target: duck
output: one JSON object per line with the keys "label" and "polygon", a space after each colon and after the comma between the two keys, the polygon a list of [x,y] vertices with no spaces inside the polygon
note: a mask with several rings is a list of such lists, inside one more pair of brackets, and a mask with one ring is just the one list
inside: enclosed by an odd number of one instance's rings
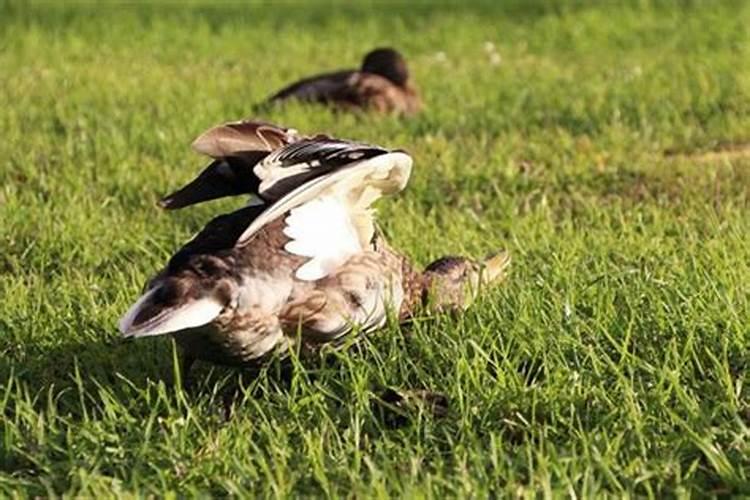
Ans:
{"label": "duck", "polygon": [[327,104],[343,110],[367,110],[385,114],[412,115],[417,114],[423,108],[419,93],[410,76],[405,59],[397,50],[389,47],[375,48],[365,55],[360,69],[341,70],[314,76],[300,80],[280,90],[270,97],[264,104],[270,104],[293,100]]}
{"label": "duck", "polygon": [[[225,123],[212,127],[199,135],[192,143],[192,150],[213,159],[196,178],[184,186],[160,199],[157,205],[169,211],[229,196],[250,195],[249,204],[268,205],[304,182],[329,172],[342,165],[386,153],[382,147],[336,139],[323,134],[308,136],[302,135],[295,129],[255,119],[249,119]],[[304,156],[309,162],[298,164],[294,161]],[[311,149],[305,154],[305,147]]]}
{"label": "duck", "polygon": [[185,377],[195,361],[246,368],[259,368],[275,357],[285,358],[294,349],[313,353],[325,346],[338,347],[351,336],[371,334],[384,326],[391,311],[403,323],[423,311],[465,311],[480,291],[503,280],[510,260],[505,251],[480,260],[454,256],[440,257],[421,271],[405,256],[391,247],[377,224],[373,203],[383,197],[395,195],[404,189],[411,173],[412,159],[405,151],[382,148],[370,157],[352,160],[352,153],[372,145],[319,137],[285,144],[273,153],[295,165],[318,164],[326,173],[304,181],[269,205],[252,204],[212,219],[193,239],[177,251],[146,285],[144,291],[118,322],[123,337],[136,339],[166,335],[174,338],[182,354],[181,368]]}

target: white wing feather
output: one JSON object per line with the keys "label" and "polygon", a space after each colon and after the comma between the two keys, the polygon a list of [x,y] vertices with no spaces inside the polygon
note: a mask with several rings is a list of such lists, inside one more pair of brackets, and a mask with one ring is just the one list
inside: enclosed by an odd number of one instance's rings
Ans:
{"label": "white wing feather", "polygon": [[292,210],[287,218],[284,233],[293,239],[285,245],[285,250],[293,254],[312,258],[297,270],[296,275],[299,280],[317,280],[327,276],[352,256],[363,250],[356,228],[345,203],[333,196],[315,199]]}
{"label": "white wing feather", "polygon": [[[276,202],[253,221],[238,239],[237,245],[246,244],[258,230],[291,210],[316,198],[332,195],[344,200],[351,205],[354,202],[364,209],[381,196],[395,193],[403,189],[406,185],[411,171],[412,159],[406,153],[393,152],[359,162],[311,181],[297,188]],[[351,200],[353,194],[362,199]]]}
{"label": "white wing feather", "polygon": [[160,335],[176,332],[205,325],[211,322],[221,313],[223,306],[214,300],[207,298],[190,301],[179,307],[161,313],[156,321],[149,321],[146,326],[135,326],[134,322],[140,312],[149,302],[158,288],[154,288],[139,298],[120,320],[119,328],[124,337],[140,337]]}
{"label": "white wing feather", "polygon": [[296,271],[297,279],[313,281],[325,277],[341,265],[351,256],[362,251],[372,238],[374,229],[370,205],[381,196],[403,190],[408,180],[412,163],[411,157],[401,152],[392,152],[357,162],[304,184],[280,199],[254,220],[236,242],[240,246],[249,244],[254,234],[268,223],[287,214],[284,232],[292,240],[285,245],[285,251],[311,259]]}

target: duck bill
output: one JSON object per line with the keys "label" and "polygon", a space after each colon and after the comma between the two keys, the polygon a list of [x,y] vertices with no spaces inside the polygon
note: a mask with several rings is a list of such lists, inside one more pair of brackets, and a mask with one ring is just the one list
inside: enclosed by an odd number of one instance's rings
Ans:
{"label": "duck bill", "polygon": [[505,251],[501,251],[494,254],[485,259],[483,264],[482,281],[487,285],[496,283],[502,281],[506,276],[511,261],[510,254]]}
{"label": "duck bill", "polygon": [[229,196],[252,192],[251,180],[240,178],[230,164],[223,160],[217,160],[212,163],[195,179],[180,189],[161,199],[157,204],[162,208],[169,210],[178,209],[195,204]]}

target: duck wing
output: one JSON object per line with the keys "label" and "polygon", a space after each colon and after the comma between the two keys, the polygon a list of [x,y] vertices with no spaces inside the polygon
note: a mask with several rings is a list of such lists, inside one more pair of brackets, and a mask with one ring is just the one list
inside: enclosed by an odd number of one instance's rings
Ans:
{"label": "duck wing", "polygon": [[247,206],[237,211],[214,218],[190,241],[174,254],[165,269],[151,280],[142,296],[135,302],[121,319],[119,325],[120,331],[127,337],[138,337],[159,335],[202,326],[212,322],[227,305],[227,292],[237,286],[236,269],[230,254],[235,245],[237,238],[244,230],[264,209],[259,206]]}
{"label": "duck wing", "polygon": [[217,159],[253,151],[269,152],[294,142],[301,138],[296,130],[257,120],[242,120],[244,121],[230,122],[214,127],[201,134],[192,144],[192,148],[197,152]]}
{"label": "duck wing", "polygon": [[376,146],[331,138],[323,134],[309,139],[304,139],[276,150],[269,154],[254,167],[254,174],[259,180],[258,193],[264,200],[277,200],[312,179],[329,173],[353,163],[388,153],[386,149]]}
{"label": "duck wing", "polygon": [[[269,223],[285,216],[284,234],[290,238],[284,249],[291,253],[309,258],[294,274],[298,279],[312,281],[325,277],[350,257],[370,247],[375,230],[371,205],[378,198],[401,191],[407,183],[411,170],[412,158],[402,151],[390,151],[378,148],[378,153],[363,157],[349,154],[372,146],[352,143],[348,143],[348,148],[335,153],[332,168],[327,167],[325,161],[318,168],[326,169],[324,173],[292,190],[265,210],[250,224],[237,241],[238,246],[250,245],[258,231]],[[305,162],[309,164],[321,157],[311,150],[307,158],[316,158]],[[349,157],[348,163],[340,163],[341,157]],[[322,151],[328,149],[321,144]]]}
{"label": "duck wing", "polygon": [[260,181],[253,172],[253,167],[273,151],[302,139],[295,130],[256,120],[249,120],[227,123],[214,127],[199,136],[193,143],[193,149],[215,159],[196,178],[178,190],[166,196],[158,202],[161,207],[167,209],[177,209],[198,203],[223,197],[244,194],[257,194]]}
{"label": "duck wing", "polygon": [[257,193],[260,181],[253,172],[253,167],[269,153],[260,151],[261,152],[249,152],[214,160],[194,179],[182,187],[159,200],[158,205],[162,208],[169,210],[177,209],[203,202],[229,196]]}

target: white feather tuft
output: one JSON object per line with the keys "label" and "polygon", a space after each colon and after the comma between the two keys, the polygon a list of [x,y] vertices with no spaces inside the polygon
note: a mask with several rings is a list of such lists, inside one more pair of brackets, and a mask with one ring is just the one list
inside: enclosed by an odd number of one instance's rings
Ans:
{"label": "white feather tuft", "polygon": [[338,199],[330,197],[314,199],[290,211],[284,231],[292,240],[285,245],[285,250],[293,254],[311,258],[311,260],[299,268],[296,273],[298,279],[311,281],[323,278],[332,272],[353,255],[363,250],[355,227],[346,204]]}
{"label": "white feather tuft", "polygon": [[138,315],[144,307],[148,305],[158,287],[149,291],[138,299],[119,322],[119,328],[124,337],[140,337],[160,335],[176,332],[205,325],[211,322],[221,313],[223,306],[211,298],[205,298],[197,300],[192,300],[178,307],[167,309],[160,313],[155,321],[148,322],[142,326],[137,326],[133,324]]}

